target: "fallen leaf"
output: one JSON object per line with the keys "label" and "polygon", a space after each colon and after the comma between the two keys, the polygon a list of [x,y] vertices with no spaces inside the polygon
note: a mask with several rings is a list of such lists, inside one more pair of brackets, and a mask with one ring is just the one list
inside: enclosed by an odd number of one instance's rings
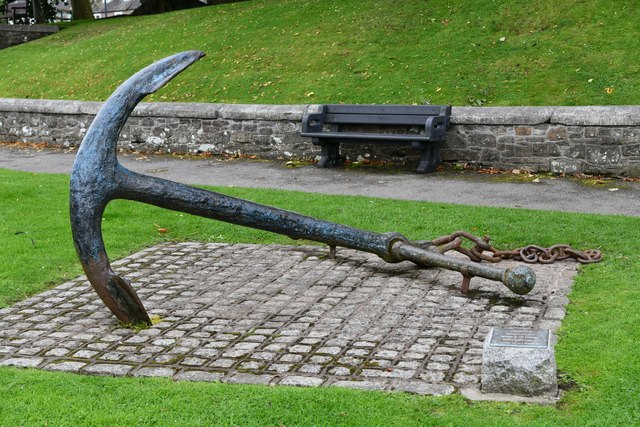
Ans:
{"label": "fallen leaf", "polygon": [[156,224],[154,224],[154,226],[158,232],[163,234],[168,232],[169,230],[169,229],[161,227],[160,225]]}
{"label": "fallen leaf", "polygon": [[606,89],[605,87],[605,91],[608,95],[609,94],[613,93],[614,89],[613,87],[607,87]]}

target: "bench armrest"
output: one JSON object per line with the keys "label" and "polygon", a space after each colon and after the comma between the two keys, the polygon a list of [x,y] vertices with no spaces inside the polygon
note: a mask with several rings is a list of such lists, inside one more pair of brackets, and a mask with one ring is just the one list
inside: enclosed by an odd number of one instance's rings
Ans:
{"label": "bench armrest", "polygon": [[448,122],[448,117],[444,116],[433,116],[427,118],[425,122],[425,135],[432,141],[439,141],[445,139]]}
{"label": "bench armrest", "polygon": [[323,128],[326,110],[326,106],[322,105],[322,111],[318,113],[308,113],[303,115],[302,124],[301,128],[303,133],[309,132],[313,133],[317,133],[322,132],[322,128]]}

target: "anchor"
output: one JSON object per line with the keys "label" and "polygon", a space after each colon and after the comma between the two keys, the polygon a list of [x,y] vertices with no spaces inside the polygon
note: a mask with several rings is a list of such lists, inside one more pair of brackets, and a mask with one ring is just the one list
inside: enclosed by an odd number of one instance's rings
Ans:
{"label": "anchor", "polygon": [[112,313],[123,323],[151,323],[148,313],[135,291],[127,280],[113,272],[105,249],[101,228],[102,216],[108,203],[115,199],[132,200],[204,217],[281,234],[296,239],[304,239],[328,244],[334,253],[337,246],[369,252],[390,263],[410,261],[420,267],[440,267],[460,272],[463,276],[462,292],[467,293],[470,278],[477,276],[501,282],[516,294],[527,294],[535,284],[535,272],[526,266],[502,269],[444,255],[428,245],[410,240],[398,233],[376,233],[326,221],[171,181],[136,173],[123,167],[117,160],[116,151],[118,137],[127,119],[137,104],[146,96],[158,90],[178,74],[204,55],[201,51],[186,51],[160,60],[136,73],[121,85],[103,105],[84,137],[72,169],[70,185],[70,214],[73,239],[81,264],[93,288]]}

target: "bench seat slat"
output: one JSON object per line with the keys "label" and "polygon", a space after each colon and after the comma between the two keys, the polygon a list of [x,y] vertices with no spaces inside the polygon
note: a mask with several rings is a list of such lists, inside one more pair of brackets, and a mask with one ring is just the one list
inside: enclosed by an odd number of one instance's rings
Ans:
{"label": "bench seat slat", "polygon": [[414,126],[425,126],[426,119],[430,116],[422,115],[403,115],[349,114],[344,114],[326,113],[324,121],[325,123],[334,124],[358,124],[381,125]]}
{"label": "bench seat slat", "polygon": [[370,140],[404,141],[410,142],[413,141],[432,141],[433,139],[424,135],[390,134],[357,133],[343,132],[324,132],[320,133],[301,133],[300,135],[304,137],[321,138],[351,139]]}

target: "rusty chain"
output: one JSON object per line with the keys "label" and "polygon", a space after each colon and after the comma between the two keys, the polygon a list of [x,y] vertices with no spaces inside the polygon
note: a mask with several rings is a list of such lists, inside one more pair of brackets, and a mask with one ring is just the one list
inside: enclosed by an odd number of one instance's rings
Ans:
{"label": "rusty chain", "polygon": [[[582,264],[601,262],[602,255],[600,250],[594,249],[583,251],[576,250],[565,244],[558,244],[547,248],[535,245],[531,245],[511,250],[498,250],[490,244],[490,237],[486,235],[481,238],[464,231],[457,231],[451,234],[443,236],[433,240],[419,243],[429,246],[443,254],[448,251],[454,250],[465,255],[471,260],[477,262],[485,261],[494,263],[508,259],[530,263],[536,263],[547,264],[571,258]],[[469,248],[462,245],[467,241],[471,242],[473,246]]]}

